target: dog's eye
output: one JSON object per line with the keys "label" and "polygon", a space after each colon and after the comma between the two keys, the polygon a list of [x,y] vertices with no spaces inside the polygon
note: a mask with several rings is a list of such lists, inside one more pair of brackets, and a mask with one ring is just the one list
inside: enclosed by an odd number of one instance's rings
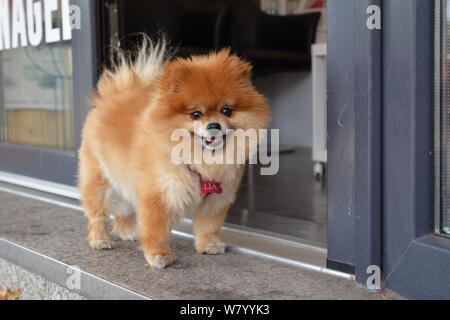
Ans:
{"label": "dog's eye", "polygon": [[197,111],[193,112],[190,115],[193,120],[197,120],[202,117],[203,114],[201,113],[203,112]]}
{"label": "dog's eye", "polygon": [[233,110],[231,108],[225,107],[223,109],[222,107],[221,113],[227,117],[231,117]]}

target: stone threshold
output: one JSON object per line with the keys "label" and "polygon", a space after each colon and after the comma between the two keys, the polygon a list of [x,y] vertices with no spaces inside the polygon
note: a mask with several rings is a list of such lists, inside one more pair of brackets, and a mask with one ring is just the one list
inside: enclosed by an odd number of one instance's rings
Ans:
{"label": "stone threshold", "polygon": [[[135,242],[125,242],[114,238],[115,249],[108,251],[97,251],[90,248],[85,240],[87,234],[86,219],[80,211],[78,201],[53,195],[46,195],[0,182],[0,257],[37,274],[48,280],[65,287],[88,299],[382,299],[386,297],[381,293],[370,293],[364,288],[359,287],[354,281],[320,271],[324,267],[306,268],[311,264],[292,263],[289,257],[277,260],[258,251],[251,242],[253,235],[247,230],[241,230],[241,238],[236,243],[248,242],[250,249],[231,244],[233,240],[225,239],[229,244],[228,252],[221,256],[209,256],[196,254],[189,230],[189,222],[182,223],[174,233],[171,243],[176,259],[175,264],[164,270],[153,270],[149,268]],[[308,252],[320,260],[324,252],[310,246],[290,243],[301,252]],[[271,249],[281,248],[289,243],[281,241]],[[74,287],[73,275],[78,274],[80,281]]]}

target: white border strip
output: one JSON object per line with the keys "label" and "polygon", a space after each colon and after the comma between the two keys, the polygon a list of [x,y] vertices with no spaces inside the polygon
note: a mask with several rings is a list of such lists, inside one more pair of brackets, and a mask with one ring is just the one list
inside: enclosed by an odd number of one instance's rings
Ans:
{"label": "white border strip", "polygon": [[[317,246],[306,243],[300,242],[301,240],[297,241],[284,238],[282,234],[278,237],[277,235],[272,235],[263,230],[252,229],[237,225],[233,225],[229,223],[225,223],[222,227],[221,230],[229,232],[258,238],[291,246],[310,250],[322,253],[323,254],[327,254],[327,249],[322,247]],[[185,219],[190,220],[191,219]]]}
{"label": "white border strip", "polygon": [[80,198],[80,194],[77,188],[70,186],[66,185],[33,178],[25,176],[0,171],[0,181],[24,187],[41,191],[79,200]]}

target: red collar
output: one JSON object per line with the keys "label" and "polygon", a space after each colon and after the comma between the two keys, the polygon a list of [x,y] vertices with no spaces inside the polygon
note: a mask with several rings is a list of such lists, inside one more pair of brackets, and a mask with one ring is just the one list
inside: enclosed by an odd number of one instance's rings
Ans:
{"label": "red collar", "polygon": [[199,178],[200,190],[201,192],[205,197],[213,193],[221,194],[223,191],[220,182],[211,181],[207,181],[203,180],[202,175],[198,172],[190,168],[189,169],[196,174]]}

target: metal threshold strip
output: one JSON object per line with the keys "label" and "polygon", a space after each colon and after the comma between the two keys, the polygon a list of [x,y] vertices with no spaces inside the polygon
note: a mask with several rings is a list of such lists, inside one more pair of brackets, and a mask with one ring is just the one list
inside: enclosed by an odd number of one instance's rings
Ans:
{"label": "metal threshold strip", "polygon": [[146,297],[137,293],[87,272],[72,266],[10,241],[0,238],[0,257],[34,273],[50,281],[63,287],[67,287],[68,276],[74,272],[79,272],[80,278],[79,289],[73,288],[72,290],[84,297],[91,299],[120,300],[148,300],[153,298]]}
{"label": "metal threshold strip", "polygon": [[[222,240],[227,244],[228,251],[245,254],[297,267],[306,270],[314,271],[345,279],[351,280],[355,279],[353,275],[326,268],[326,264],[327,250],[293,238],[229,224],[225,224],[221,231]],[[37,200],[82,212],[83,210],[79,203],[79,193],[77,188],[4,172],[0,172],[0,180],[6,184],[0,184],[0,191],[9,193]],[[193,239],[191,219],[184,219],[173,229],[172,233],[177,236]]]}

